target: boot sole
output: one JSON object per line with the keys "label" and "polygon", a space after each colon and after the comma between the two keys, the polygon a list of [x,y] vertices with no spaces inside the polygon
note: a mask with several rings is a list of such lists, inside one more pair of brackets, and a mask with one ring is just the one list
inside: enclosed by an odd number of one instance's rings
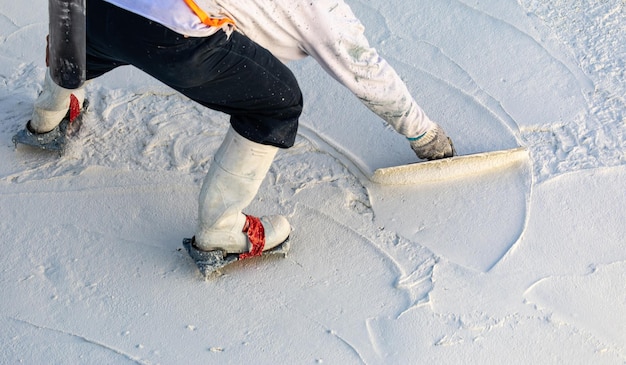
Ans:
{"label": "boot sole", "polygon": [[[222,250],[203,251],[195,247],[192,238],[185,238],[183,241],[183,245],[189,255],[194,261],[200,272],[206,280],[214,274],[220,274],[219,270],[235,262],[240,261],[240,254],[227,253]],[[281,255],[285,258],[290,248],[289,236],[287,239],[280,244],[266,251],[263,251],[261,256],[274,255]]]}

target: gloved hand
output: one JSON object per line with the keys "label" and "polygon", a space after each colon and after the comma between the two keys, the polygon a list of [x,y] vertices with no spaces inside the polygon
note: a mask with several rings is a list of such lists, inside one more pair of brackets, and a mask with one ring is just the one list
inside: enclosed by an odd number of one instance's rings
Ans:
{"label": "gloved hand", "polygon": [[411,146],[419,159],[432,160],[450,157],[457,155],[451,140],[440,126],[437,125],[420,136],[413,138],[408,138]]}

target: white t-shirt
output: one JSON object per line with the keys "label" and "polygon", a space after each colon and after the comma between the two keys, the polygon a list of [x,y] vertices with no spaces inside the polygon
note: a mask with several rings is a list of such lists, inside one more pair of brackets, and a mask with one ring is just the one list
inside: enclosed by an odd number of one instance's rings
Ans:
{"label": "white t-shirt", "polygon": [[[221,29],[229,30],[229,26],[221,27],[212,27],[204,24],[200,19],[183,0],[104,0],[107,2],[156,22],[180,34],[195,37],[204,37],[212,35]],[[195,1],[207,15],[217,18],[222,18],[226,16],[220,14],[216,7],[211,7],[210,1]]]}

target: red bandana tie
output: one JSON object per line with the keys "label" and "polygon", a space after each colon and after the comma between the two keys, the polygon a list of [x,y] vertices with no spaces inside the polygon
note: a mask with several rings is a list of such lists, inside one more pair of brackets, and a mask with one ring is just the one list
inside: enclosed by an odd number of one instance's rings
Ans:
{"label": "red bandana tie", "polygon": [[264,228],[259,218],[252,216],[246,215],[246,222],[242,231],[247,234],[251,247],[249,252],[240,254],[239,259],[244,259],[257,256],[261,256],[265,245],[265,235]]}

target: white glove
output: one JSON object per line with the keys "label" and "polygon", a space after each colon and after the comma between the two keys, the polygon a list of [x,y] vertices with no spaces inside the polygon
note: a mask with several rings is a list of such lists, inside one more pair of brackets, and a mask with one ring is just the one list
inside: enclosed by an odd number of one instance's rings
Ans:
{"label": "white glove", "polygon": [[415,138],[408,138],[411,146],[419,159],[432,160],[450,157],[457,155],[451,140],[439,125],[434,125],[436,126],[423,134]]}

